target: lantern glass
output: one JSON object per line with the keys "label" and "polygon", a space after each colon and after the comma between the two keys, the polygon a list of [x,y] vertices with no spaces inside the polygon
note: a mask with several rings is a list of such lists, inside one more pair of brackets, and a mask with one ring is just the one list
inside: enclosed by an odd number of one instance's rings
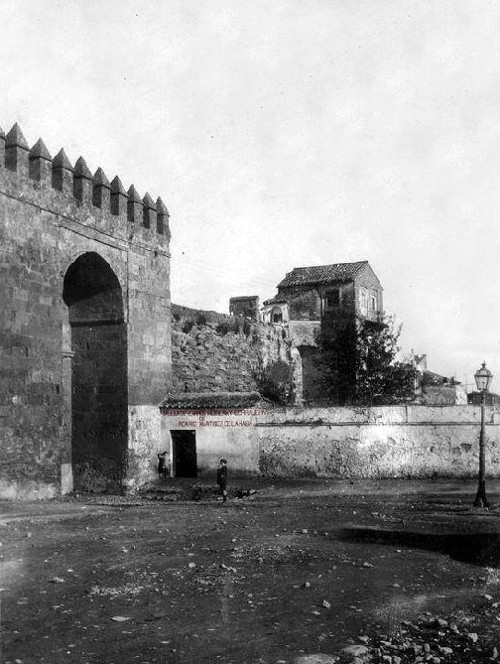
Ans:
{"label": "lantern glass", "polygon": [[476,372],[474,377],[478,391],[482,392],[487,391],[491,383],[493,376],[490,371],[486,367],[485,361],[483,362],[482,367]]}

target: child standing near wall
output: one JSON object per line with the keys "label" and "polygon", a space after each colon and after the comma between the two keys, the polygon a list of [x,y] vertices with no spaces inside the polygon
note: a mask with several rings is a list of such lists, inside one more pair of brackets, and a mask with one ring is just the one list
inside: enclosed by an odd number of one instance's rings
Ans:
{"label": "child standing near wall", "polygon": [[168,466],[166,458],[167,456],[167,451],[158,454],[158,468],[157,472],[160,479],[168,477]]}
{"label": "child standing near wall", "polygon": [[223,502],[227,502],[227,460],[223,458],[220,459],[220,464],[217,470],[217,483],[219,487],[220,494],[222,495]]}

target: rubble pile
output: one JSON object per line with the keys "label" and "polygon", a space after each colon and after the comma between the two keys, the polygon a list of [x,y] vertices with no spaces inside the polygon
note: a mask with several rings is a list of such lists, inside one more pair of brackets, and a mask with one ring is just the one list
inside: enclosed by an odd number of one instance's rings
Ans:
{"label": "rubble pile", "polygon": [[[413,621],[402,621],[401,626],[397,633],[389,635],[382,634],[375,638],[366,636],[358,637],[361,643],[347,646],[336,661],[352,664],[416,664],[422,663],[437,664],[479,664],[483,662],[499,661],[500,641],[498,634],[498,621],[492,615],[491,629],[484,632],[484,611],[475,615],[460,612],[445,619],[427,613]],[[478,626],[481,622],[483,627],[481,632]]]}

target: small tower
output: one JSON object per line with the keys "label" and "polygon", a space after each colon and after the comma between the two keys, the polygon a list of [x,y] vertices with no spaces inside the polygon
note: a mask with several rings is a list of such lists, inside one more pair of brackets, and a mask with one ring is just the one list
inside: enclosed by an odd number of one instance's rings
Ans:
{"label": "small tower", "polygon": [[229,311],[231,315],[244,317],[254,322],[259,322],[260,318],[259,303],[259,296],[240,296],[231,298],[229,304]]}

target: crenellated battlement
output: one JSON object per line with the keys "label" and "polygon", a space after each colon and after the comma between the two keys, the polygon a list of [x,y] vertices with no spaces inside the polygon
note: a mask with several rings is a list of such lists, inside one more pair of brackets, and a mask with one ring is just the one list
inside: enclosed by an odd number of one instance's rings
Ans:
{"label": "crenellated battlement", "polygon": [[[63,148],[53,157],[41,138],[30,148],[18,123],[6,135],[0,128],[0,327],[1,347],[0,378],[0,435],[2,454],[0,469],[0,497],[27,496],[47,497],[77,489],[101,487],[131,487],[155,474],[150,462],[162,447],[158,405],[168,391],[171,379],[171,330],[169,213],[161,198],[153,199],[147,192],[142,198],[133,184],[127,190],[118,176],[109,179],[101,167],[93,173],[82,156],[73,165]],[[37,459],[26,475],[25,456]]]}
{"label": "crenellated battlement", "polygon": [[110,182],[100,166],[93,175],[83,157],[79,157],[73,167],[63,148],[53,158],[41,138],[30,148],[19,126],[16,122],[6,135],[0,126],[0,182],[5,185],[4,193],[12,197],[20,196],[23,201],[48,209],[57,215],[72,216],[79,222],[122,239],[138,236],[148,244],[167,246],[170,238],[169,213],[166,206],[159,196],[155,202],[148,192],[141,198],[133,184],[126,191],[118,175]]}

